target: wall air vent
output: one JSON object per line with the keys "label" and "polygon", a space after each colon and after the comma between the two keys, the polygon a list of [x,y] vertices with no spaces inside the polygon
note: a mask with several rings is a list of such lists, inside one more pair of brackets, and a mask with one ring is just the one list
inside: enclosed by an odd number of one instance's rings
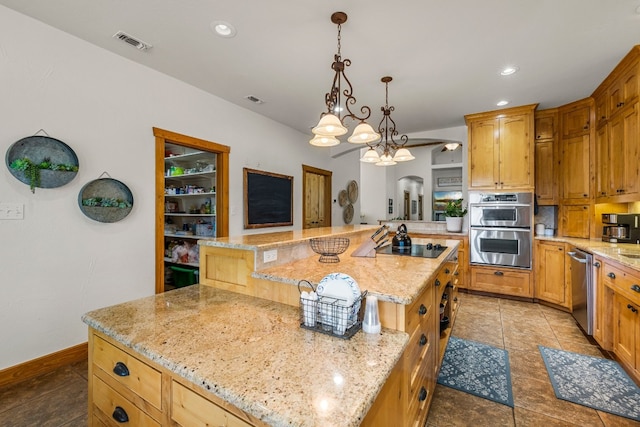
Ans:
{"label": "wall air vent", "polygon": [[122,31],[118,31],[117,33],[112,36],[115,38],[129,44],[142,51],[148,51],[153,46],[150,44],[142,41]]}
{"label": "wall air vent", "polygon": [[263,104],[264,102],[264,101],[252,95],[247,95],[249,96],[245,96],[245,100],[246,99],[256,104]]}

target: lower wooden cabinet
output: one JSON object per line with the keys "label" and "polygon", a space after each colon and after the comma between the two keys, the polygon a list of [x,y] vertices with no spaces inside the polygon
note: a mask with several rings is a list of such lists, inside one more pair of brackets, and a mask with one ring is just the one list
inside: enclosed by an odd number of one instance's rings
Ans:
{"label": "lower wooden cabinet", "polygon": [[229,427],[263,427],[264,424],[222,400],[218,402],[206,397],[191,387],[183,383],[171,373],[134,354],[128,349],[101,333],[90,328],[89,335],[89,425],[93,427],[129,425],[139,427],[182,426],[189,427],[217,425]]}
{"label": "lower wooden cabinet", "polygon": [[566,255],[566,247],[565,243],[540,240],[536,240],[534,257],[535,259],[535,282],[534,297],[540,300],[546,301],[567,308],[571,308],[571,302],[570,265]]}
{"label": "lower wooden cabinet", "polygon": [[379,394],[375,402],[368,412],[365,418],[361,424],[361,427],[386,427],[394,425],[400,426],[405,425],[406,401],[405,383],[403,380],[403,364],[401,360],[392,372],[385,385]]}
{"label": "lower wooden cabinet", "polygon": [[533,298],[531,271],[501,267],[492,267],[471,265],[470,270],[471,275],[470,288],[471,290],[522,297]]}
{"label": "lower wooden cabinet", "polygon": [[604,323],[607,324],[606,315],[611,316],[608,322],[611,326],[611,331],[604,331],[605,335],[610,334],[612,341],[612,350],[621,363],[636,380],[640,382],[640,273],[623,265],[608,261],[603,264],[601,277],[606,289],[604,300],[605,305],[609,303],[612,309],[609,313],[604,312]]}

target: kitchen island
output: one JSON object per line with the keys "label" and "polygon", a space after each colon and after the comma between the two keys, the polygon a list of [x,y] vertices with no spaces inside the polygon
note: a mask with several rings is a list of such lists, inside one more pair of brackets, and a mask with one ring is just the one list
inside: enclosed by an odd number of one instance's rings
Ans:
{"label": "kitchen island", "polygon": [[[228,422],[231,416],[236,426],[359,426],[400,358],[409,338],[406,333],[384,329],[381,334],[370,335],[359,332],[348,341],[299,328],[299,313],[296,308],[205,286],[194,285],[189,287],[87,313],[82,319],[90,326],[90,403],[90,418],[94,425],[118,415],[111,406],[121,407],[136,425],[171,425],[172,421],[190,427],[198,416],[215,426],[214,411],[203,412],[202,400],[221,409]],[[116,374],[118,362],[126,364],[131,373],[125,376]],[[143,384],[139,384],[135,377],[142,377]]]}

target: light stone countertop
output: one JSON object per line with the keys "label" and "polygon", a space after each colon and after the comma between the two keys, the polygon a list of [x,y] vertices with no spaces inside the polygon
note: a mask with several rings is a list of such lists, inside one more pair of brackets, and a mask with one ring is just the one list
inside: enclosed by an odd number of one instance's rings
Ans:
{"label": "light stone countertop", "polygon": [[89,312],[82,317],[85,323],[160,365],[270,425],[279,426],[358,426],[366,414],[406,346],[409,337],[405,333],[384,329],[381,334],[371,335],[359,331],[349,341],[300,328],[298,308],[205,286],[194,285],[161,294]]}
{"label": "light stone countertop", "polygon": [[[590,253],[608,258],[621,264],[640,271],[640,250],[640,245],[628,243],[614,243],[604,242],[599,239],[586,239],[565,237],[535,236],[535,240],[545,240],[568,243],[580,249]],[[639,258],[631,258],[625,255],[625,254],[639,257]]]}
{"label": "light stone countertop", "polygon": [[407,305],[413,302],[420,294],[447,257],[459,246],[459,240],[443,239],[429,239],[413,238],[411,244],[440,243],[448,248],[436,259],[395,255],[377,254],[375,258],[351,257],[351,253],[357,248],[352,246],[343,254],[339,256],[340,262],[334,264],[320,263],[318,255],[254,272],[252,277],[286,283],[297,286],[300,280],[307,280],[315,286],[328,274],[338,272],[346,274],[355,279],[362,291],[367,290],[369,294],[377,296],[379,300]]}

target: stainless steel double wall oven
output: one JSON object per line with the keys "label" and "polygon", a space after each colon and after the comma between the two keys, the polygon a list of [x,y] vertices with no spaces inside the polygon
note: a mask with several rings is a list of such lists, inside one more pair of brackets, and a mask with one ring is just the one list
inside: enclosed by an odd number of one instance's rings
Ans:
{"label": "stainless steel double wall oven", "polygon": [[469,192],[470,236],[470,263],[480,265],[492,265],[527,269],[531,269],[532,249],[533,193],[503,193]]}

